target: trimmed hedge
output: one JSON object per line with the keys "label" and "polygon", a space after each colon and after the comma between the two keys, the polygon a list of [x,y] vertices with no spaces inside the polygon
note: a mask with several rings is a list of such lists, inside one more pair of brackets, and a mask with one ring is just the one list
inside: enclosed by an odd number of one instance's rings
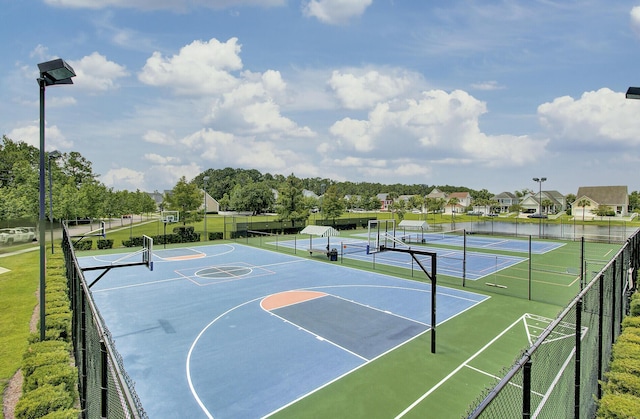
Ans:
{"label": "trimmed hedge", "polygon": [[74,243],[74,249],[78,250],[83,251],[91,250],[93,244],[93,240],[82,239],[84,240]]}
{"label": "trimmed hedge", "polygon": [[610,370],[606,375],[606,381],[602,383],[603,396],[599,401],[597,418],[618,418],[622,419],[633,418],[640,418],[640,294],[636,293],[631,296],[630,315],[623,319],[622,324],[623,329],[612,349],[612,360],[610,364]]}
{"label": "trimmed hedge", "polygon": [[[77,390],[78,370],[72,365],[71,342],[71,322],[72,316],[68,291],[67,279],[65,275],[64,260],[61,254],[47,256],[47,273],[45,295],[45,340],[40,341],[39,333],[30,334],[28,347],[23,355],[22,370],[24,378],[23,385],[23,395],[16,405],[15,414],[16,419],[44,418],[53,419],[70,419],[79,417],[80,411],[73,406],[77,401]],[[91,248],[91,241],[80,242],[85,249]]]}
{"label": "trimmed hedge", "polygon": [[15,415],[16,419],[25,419],[40,418],[55,411],[65,409],[69,409],[73,407],[74,399],[70,393],[65,389],[65,385],[61,384],[57,386],[46,384],[32,391],[26,393],[18,402],[15,409]]}
{"label": "trimmed hedge", "polygon": [[[155,245],[181,243],[200,242],[200,233],[195,232],[193,226],[181,226],[173,229],[174,232],[170,234],[163,234],[151,236]],[[143,247],[143,236],[136,236],[126,240],[122,240],[122,245],[125,247]]]}
{"label": "trimmed hedge", "polygon": [[110,249],[113,247],[113,243],[114,243],[113,239],[98,239],[96,243],[98,249]]}

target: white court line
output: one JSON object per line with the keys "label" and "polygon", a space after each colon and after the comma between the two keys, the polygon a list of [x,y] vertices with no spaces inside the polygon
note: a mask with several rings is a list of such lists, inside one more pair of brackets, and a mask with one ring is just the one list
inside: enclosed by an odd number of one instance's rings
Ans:
{"label": "white court line", "polygon": [[467,365],[470,362],[484,351],[512,328],[525,319],[525,315],[523,315],[498,335],[465,361],[430,389],[398,415],[394,418],[397,419],[403,417],[408,413],[416,406],[437,389],[445,383],[454,375]]}

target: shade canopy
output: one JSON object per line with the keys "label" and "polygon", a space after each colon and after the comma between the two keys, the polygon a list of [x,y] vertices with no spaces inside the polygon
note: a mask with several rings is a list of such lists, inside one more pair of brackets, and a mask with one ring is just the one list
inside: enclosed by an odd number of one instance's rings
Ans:
{"label": "shade canopy", "polygon": [[428,229],[428,225],[426,221],[412,220],[403,220],[399,223],[398,227],[413,230],[423,230],[423,231]]}
{"label": "shade canopy", "polygon": [[340,235],[339,231],[330,226],[326,226],[308,225],[299,233],[303,234],[307,234],[322,237],[331,237]]}

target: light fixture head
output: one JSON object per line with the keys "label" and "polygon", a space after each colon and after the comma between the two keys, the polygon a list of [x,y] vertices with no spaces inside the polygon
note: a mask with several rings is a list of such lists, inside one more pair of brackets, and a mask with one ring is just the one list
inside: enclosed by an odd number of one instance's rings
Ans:
{"label": "light fixture head", "polygon": [[57,159],[61,157],[62,157],[62,153],[57,150],[55,150],[53,151],[48,153],[48,158],[51,159]]}
{"label": "light fixture head", "polygon": [[640,99],[640,87],[629,87],[626,93],[626,96],[624,96],[628,99]]}
{"label": "light fixture head", "polygon": [[73,84],[71,78],[76,76],[76,74],[72,67],[62,59],[57,59],[37,64],[40,72],[40,78],[45,81],[45,85],[68,84]]}

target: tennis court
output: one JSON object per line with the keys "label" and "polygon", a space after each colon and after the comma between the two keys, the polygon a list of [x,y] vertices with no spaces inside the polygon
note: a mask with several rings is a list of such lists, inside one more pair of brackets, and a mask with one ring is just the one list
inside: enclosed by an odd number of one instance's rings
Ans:
{"label": "tennis court", "polygon": [[[465,277],[470,280],[477,280],[494,274],[502,270],[513,266],[528,259],[523,257],[472,251],[466,251],[447,248],[440,248],[421,244],[417,245],[406,245],[414,249],[428,252],[437,253],[437,273],[459,278]],[[366,241],[351,238],[331,237],[324,243],[328,243],[329,248],[336,248],[341,256],[346,258],[379,264],[383,264],[395,267],[417,270],[421,269],[412,258],[404,254],[391,252],[371,253]],[[296,240],[278,241],[277,246],[293,248],[299,245]],[[549,244],[540,242],[540,249],[549,249],[553,246],[558,247],[562,244],[555,243]],[[430,268],[430,261],[424,260],[424,265]],[[461,238],[455,242],[464,243]],[[516,240],[509,240],[515,242],[520,242]],[[273,241],[271,245],[277,245]]]}
{"label": "tennis court", "polygon": [[[464,230],[455,230],[442,232],[406,233],[401,234],[396,230],[396,236],[410,243],[423,243],[427,244],[460,247],[466,246],[467,247],[492,251],[496,250],[522,253],[543,254],[555,250],[564,245],[563,243],[551,241],[528,240],[509,238],[484,236],[473,234]],[[365,234],[360,234],[364,237],[368,236]]]}
{"label": "tennis court", "polygon": [[[104,276],[92,288],[93,296],[122,356],[126,370],[136,384],[136,390],[149,417],[198,417],[239,418],[268,416],[396,350],[430,330],[430,284],[407,280],[284,254],[236,244],[220,244],[200,247],[154,250],[154,272],[139,267],[122,269]],[[445,287],[437,287],[437,321],[439,325],[473,308],[488,298],[484,295]],[[122,255],[105,254],[78,259],[83,267],[104,265],[122,259]],[[87,282],[91,283],[99,274],[94,271],[86,271]]]}

